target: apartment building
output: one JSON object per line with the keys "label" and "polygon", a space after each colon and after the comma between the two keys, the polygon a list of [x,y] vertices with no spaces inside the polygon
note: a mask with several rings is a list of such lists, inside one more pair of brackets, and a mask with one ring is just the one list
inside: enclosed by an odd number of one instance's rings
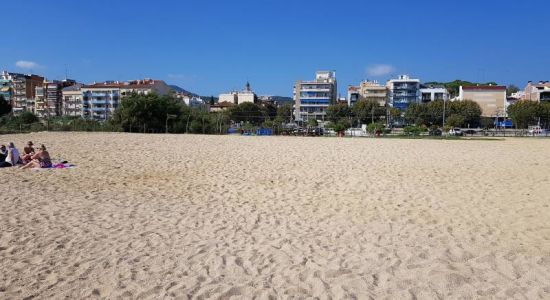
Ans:
{"label": "apartment building", "polygon": [[315,80],[309,81],[300,80],[295,83],[293,91],[293,95],[295,103],[295,111],[294,109],[295,119],[298,122],[306,122],[310,119],[314,119],[320,121],[324,121],[326,116],[326,111],[329,105],[337,103],[337,83],[335,71],[318,71],[316,74]]}
{"label": "apartment building", "polygon": [[419,91],[420,97],[420,102],[425,103],[440,100],[447,101],[450,99],[450,95],[448,91],[445,87],[441,86],[427,86],[421,85],[421,87]]}
{"label": "apartment building", "polygon": [[82,110],[81,114],[83,118],[100,121],[105,121],[111,118],[116,110],[120,105],[121,99],[134,93],[146,95],[152,93],[163,95],[168,93],[172,90],[163,80],[145,79],[143,80],[135,80],[124,82],[114,81],[110,81],[81,86],[82,104]]}
{"label": "apartment building", "polygon": [[525,89],[525,92],[522,99],[541,102],[542,101],[550,101],[550,82],[548,81],[541,81],[537,83],[534,83],[530,81],[527,85]]}
{"label": "apartment building", "polygon": [[407,75],[401,75],[396,79],[390,79],[386,85],[388,89],[388,104],[392,107],[402,110],[406,110],[410,104],[417,103],[420,97],[420,80],[411,78]]}
{"label": "apartment building", "polygon": [[360,101],[361,98],[360,87],[358,86],[349,85],[347,91],[347,102],[348,106],[352,106],[359,101]]}
{"label": "apartment building", "polygon": [[96,120],[99,121],[106,121],[112,116],[120,104],[121,92],[121,84],[117,82],[105,82],[103,83],[95,83],[91,85],[84,85],[81,87],[82,103],[82,110],[81,114],[84,119]]}
{"label": "apartment building", "polygon": [[506,109],[507,103],[506,90],[506,86],[460,86],[458,100],[462,101],[465,100],[471,100],[479,104],[482,110],[482,116],[487,117],[507,117]]}
{"label": "apartment building", "polygon": [[4,99],[6,101],[9,103],[11,103],[12,94],[11,81],[6,79],[0,78],[0,94]]}
{"label": "apartment building", "polygon": [[347,101],[349,106],[353,106],[357,101],[365,99],[366,100],[370,100],[378,102],[380,106],[385,106],[387,102],[388,95],[386,86],[381,85],[376,81],[366,81],[362,81],[359,86],[348,86],[348,94]]}
{"label": "apartment building", "polygon": [[51,80],[53,81],[44,80],[42,86],[35,87],[35,95],[34,106],[35,114],[40,118],[46,118],[58,116],[62,116],[62,107],[63,97],[62,90],[66,87],[76,84],[76,81],[70,79],[60,80]]}
{"label": "apartment building", "polygon": [[24,74],[2,71],[1,78],[5,84],[2,84],[5,95],[9,95],[9,101],[12,106],[12,110],[15,115],[19,114],[24,111],[34,112],[35,87],[43,85],[44,78],[40,76],[32,74]]}
{"label": "apartment building", "polygon": [[62,93],[62,116],[78,117],[82,117],[82,91],[81,93],[82,84],[76,84],[63,88]]}

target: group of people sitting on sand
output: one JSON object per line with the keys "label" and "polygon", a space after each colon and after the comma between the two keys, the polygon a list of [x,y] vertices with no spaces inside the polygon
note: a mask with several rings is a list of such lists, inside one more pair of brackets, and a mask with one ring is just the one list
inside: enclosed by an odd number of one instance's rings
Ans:
{"label": "group of people sitting on sand", "polygon": [[10,142],[7,148],[4,144],[0,146],[0,168],[7,167],[21,166],[22,169],[33,168],[52,168],[52,162],[49,154],[46,148],[43,144],[39,147],[36,152],[31,141],[29,141],[23,150],[23,153],[21,154],[12,141]]}

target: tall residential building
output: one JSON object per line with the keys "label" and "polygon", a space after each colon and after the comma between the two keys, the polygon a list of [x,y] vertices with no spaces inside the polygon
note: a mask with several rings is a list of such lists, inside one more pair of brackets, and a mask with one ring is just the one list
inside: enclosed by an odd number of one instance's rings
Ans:
{"label": "tall residential building", "polygon": [[550,101],[550,82],[546,81],[541,81],[537,83],[529,82],[525,89],[525,93],[523,96],[525,100],[537,101],[541,102],[542,101]]}
{"label": "tall residential building", "polygon": [[420,89],[420,100],[423,104],[424,103],[430,102],[438,100],[448,101],[450,97],[450,95],[448,91],[445,87],[439,86],[424,86],[422,85]]}
{"label": "tall residential building", "polygon": [[82,117],[82,94],[81,90],[82,84],[76,84],[63,88],[62,93],[62,116],[78,117]]}
{"label": "tall residential building", "polygon": [[309,81],[296,81],[293,92],[295,103],[295,120],[299,122],[305,122],[310,119],[321,120],[321,121],[325,120],[326,112],[329,105],[337,103],[337,83],[335,71],[317,71],[315,80]]}
{"label": "tall residential building", "polygon": [[120,104],[122,98],[133,93],[142,94],[146,95],[152,93],[163,95],[168,93],[172,90],[164,81],[160,80],[145,79],[143,80],[135,80],[126,82],[110,81],[81,86],[82,102],[82,118],[100,121],[104,121],[110,119]]}
{"label": "tall residential building", "polygon": [[376,81],[370,81],[362,81],[359,86],[348,86],[348,105],[353,106],[357,101],[365,99],[366,100],[372,100],[378,102],[380,106],[385,106],[387,102],[387,88],[381,85]]}
{"label": "tall residential building", "polygon": [[388,101],[390,106],[403,110],[407,109],[409,105],[413,103],[417,103],[420,96],[420,80],[411,78],[407,75],[401,75],[396,79],[391,79],[387,82],[388,94]]}
{"label": "tall residential building", "polygon": [[482,110],[482,116],[487,117],[506,117],[506,112],[507,100],[506,93],[506,86],[460,86],[458,100],[471,100],[479,104]]}
{"label": "tall residential building", "polygon": [[63,88],[76,84],[74,80],[66,79],[61,81],[57,80],[49,81],[45,80],[42,86],[35,88],[35,99],[34,103],[35,107],[35,113],[38,117],[43,118],[53,117],[62,115],[62,104],[63,98],[62,92]]}
{"label": "tall residential building", "polygon": [[241,91],[233,91],[229,93],[220,94],[219,96],[218,103],[226,102],[237,105],[247,102],[253,103],[257,103],[258,99],[257,95],[252,90],[249,82],[247,82],[245,88]]}
{"label": "tall residential building", "polygon": [[11,86],[12,84],[11,80],[0,78],[0,95],[3,96],[4,100],[9,103],[11,103],[12,95],[12,90]]}
{"label": "tall residential building", "polygon": [[3,71],[0,78],[10,82],[9,85],[11,89],[10,94],[10,102],[12,106],[13,112],[16,115],[24,111],[29,111],[34,112],[35,87],[43,85],[44,78],[40,76],[32,74],[22,74]]}
{"label": "tall residential building", "polygon": [[105,82],[103,83],[95,83],[91,85],[84,85],[81,87],[82,101],[82,117],[86,119],[101,121],[106,121],[112,116],[119,105],[121,94],[121,84],[117,82]]}

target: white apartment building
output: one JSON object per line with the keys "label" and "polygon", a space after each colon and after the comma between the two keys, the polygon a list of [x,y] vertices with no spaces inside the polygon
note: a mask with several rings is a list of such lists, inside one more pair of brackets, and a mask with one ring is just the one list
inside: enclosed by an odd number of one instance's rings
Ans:
{"label": "white apartment building", "polygon": [[385,106],[387,102],[387,88],[381,85],[376,81],[371,81],[367,80],[361,82],[359,86],[348,86],[348,93],[347,102],[349,106],[353,106],[356,102],[362,99],[370,100],[375,101],[381,106]]}
{"label": "white apartment building", "polygon": [[315,80],[309,81],[300,80],[295,83],[293,91],[293,95],[295,102],[295,108],[294,112],[296,121],[301,122],[306,122],[312,118],[320,121],[324,121],[326,116],[326,111],[329,105],[337,103],[337,83],[335,71],[318,71],[316,74]]}
{"label": "white apartment building", "polygon": [[443,87],[431,86],[421,86],[420,91],[419,89],[420,97],[420,102],[425,103],[434,101],[438,100],[449,101],[450,97],[450,95],[447,89]]}
{"label": "white apartment building", "polygon": [[387,82],[388,94],[388,101],[390,106],[402,110],[406,110],[410,104],[417,103],[420,97],[420,80],[411,78],[407,75],[401,75],[396,79],[391,79]]}
{"label": "white apartment building", "polygon": [[528,100],[541,102],[542,101],[550,101],[550,82],[546,81],[541,81],[537,83],[529,82],[524,91],[523,99]]}
{"label": "white apartment building", "polygon": [[82,84],[76,84],[71,86],[63,88],[62,93],[62,112],[63,116],[78,117],[82,117],[82,91],[81,93]]}
{"label": "white apartment building", "polygon": [[120,104],[122,97],[130,95],[132,93],[144,94],[155,93],[161,95],[167,94],[171,91],[170,87],[162,80],[145,79],[143,80],[136,80],[125,82],[113,81],[81,86],[82,100],[82,118],[103,121],[110,119]]}

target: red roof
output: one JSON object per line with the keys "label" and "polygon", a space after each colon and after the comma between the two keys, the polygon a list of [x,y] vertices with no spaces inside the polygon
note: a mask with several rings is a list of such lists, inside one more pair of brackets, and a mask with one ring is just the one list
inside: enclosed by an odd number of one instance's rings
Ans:
{"label": "red roof", "polygon": [[463,86],[462,89],[465,90],[504,90],[505,92],[506,88],[507,87],[503,86]]}

